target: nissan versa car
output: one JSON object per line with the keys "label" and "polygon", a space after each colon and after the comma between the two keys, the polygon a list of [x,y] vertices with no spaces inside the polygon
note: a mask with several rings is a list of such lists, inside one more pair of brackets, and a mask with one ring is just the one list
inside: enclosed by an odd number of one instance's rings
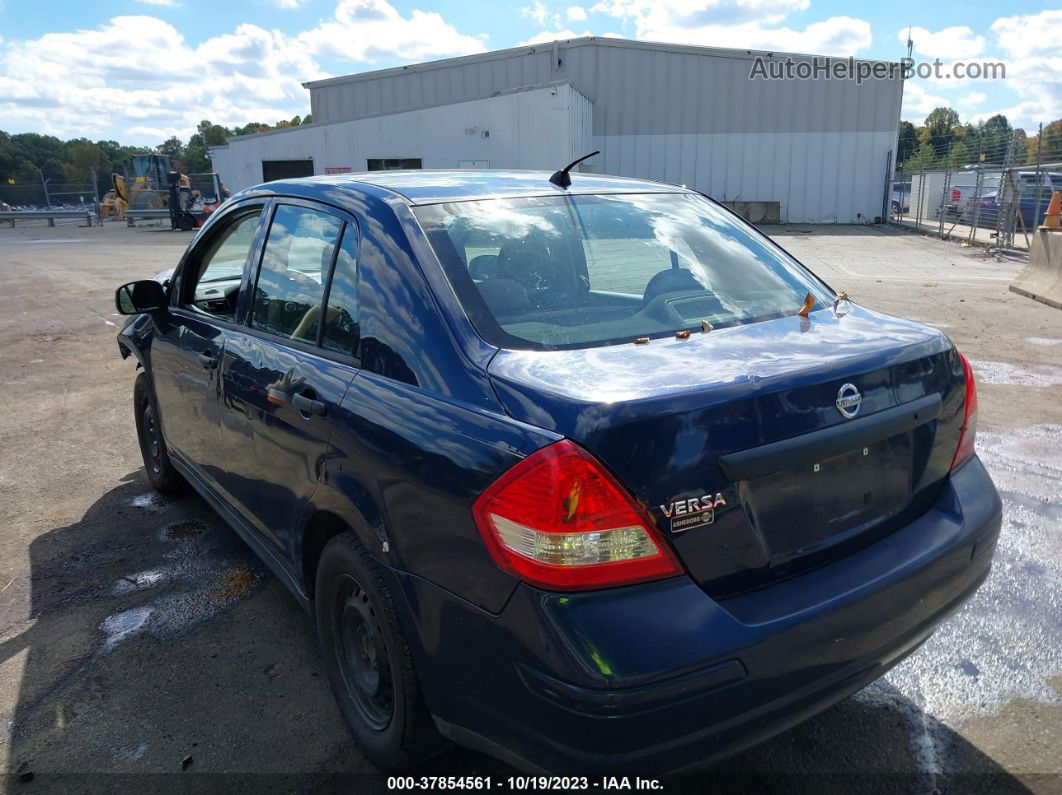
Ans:
{"label": "nissan versa car", "polygon": [[973,449],[978,401],[970,365],[941,331],[861,307],[834,291],[772,241],[719,204],[689,189],[653,182],[562,172],[420,171],[274,181],[236,195],[210,216],[167,281],[135,281],[117,290],[117,307],[131,317],[118,336],[120,351],[142,367],[134,386],[136,427],[149,479],[162,493],[190,484],[235,529],[313,615],[331,685],[359,748],[381,766],[406,767],[454,741],[533,772],[665,772],[699,765],[781,731],[867,685],[918,647],[987,576],[1000,524],[999,496]]}

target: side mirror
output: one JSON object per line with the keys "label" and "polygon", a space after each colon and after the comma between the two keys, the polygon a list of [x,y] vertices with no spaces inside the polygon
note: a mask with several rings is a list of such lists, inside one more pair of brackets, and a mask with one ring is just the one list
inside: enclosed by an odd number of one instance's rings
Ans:
{"label": "side mirror", "polygon": [[115,296],[115,305],[118,312],[123,315],[133,315],[143,313],[153,313],[162,311],[166,309],[168,302],[164,287],[159,282],[152,280],[142,280],[128,283],[117,289]]}

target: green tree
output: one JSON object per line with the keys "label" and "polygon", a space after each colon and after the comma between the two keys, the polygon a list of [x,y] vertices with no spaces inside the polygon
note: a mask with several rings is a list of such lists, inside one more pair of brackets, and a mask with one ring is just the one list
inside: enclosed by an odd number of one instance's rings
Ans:
{"label": "green tree", "polygon": [[252,122],[241,126],[243,127],[234,128],[232,132],[234,137],[250,135],[271,129],[269,125],[261,122]]}
{"label": "green tree", "polygon": [[230,137],[230,131],[224,127],[213,123],[208,120],[204,120],[199,123],[196,132],[190,138],[184,152],[184,164],[188,173],[204,173],[212,170],[212,165],[209,158],[209,147],[225,145]]}
{"label": "green tree", "polygon": [[994,164],[1002,164],[1005,158],[1013,137],[1013,131],[1005,115],[997,114],[978,124],[977,129],[980,153],[984,154],[984,162]]}
{"label": "green tree", "polygon": [[33,170],[42,169],[45,177],[58,183],[63,181],[65,177],[63,166],[66,160],[65,146],[58,138],[34,133],[24,133],[11,136],[12,143],[17,155],[19,169],[26,173],[27,168]]}
{"label": "green tree", "polygon": [[96,144],[86,139],[81,139],[68,142],[66,160],[63,167],[66,181],[72,183],[91,182],[94,172],[98,180],[101,173],[106,173],[109,179],[110,162],[103,150]]}
{"label": "green tree", "polygon": [[184,153],[185,147],[182,141],[174,136],[159,145],[158,150],[161,154],[167,155],[174,159],[180,159]]}
{"label": "green tree", "polygon": [[1028,163],[1037,163],[1037,152],[1039,148],[1039,163],[1057,163],[1062,162],[1062,118],[1044,126],[1040,137],[1030,136],[1027,141]]}
{"label": "green tree", "polygon": [[19,158],[12,141],[10,134],[0,131],[0,183],[6,184],[9,179],[14,178],[14,174],[18,163]]}
{"label": "green tree", "polygon": [[956,141],[953,145],[947,159],[947,164],[954,169],[971,162],[972,157],[964,141]]}
{"label": "green tree", "polygon": [[961,128],[959,115],[957,111],[946,107],[939,107],[931,111],[919,133],[920,144],[928,143],[936,157],[945,156],[950,151],[953,141],[956,136],[956,128]]}
{"label": "green tree", "polygon": [[912,156],[907,161],[906,166],[909,171],[914,172],[933,169],[937,166],[937,158],[932,146],[928,140],[924,140],[917,148]]}
{"label": "green tree", "polygon": [[897,149],[897,164],[903,164],[913,153],[918,144],[917,131],[911,122],[901,120],[899,127]]}

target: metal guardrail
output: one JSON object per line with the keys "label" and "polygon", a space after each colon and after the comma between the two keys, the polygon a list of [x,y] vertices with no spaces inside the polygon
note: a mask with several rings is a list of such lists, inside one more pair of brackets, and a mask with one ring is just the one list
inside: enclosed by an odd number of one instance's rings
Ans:
{"label": "metal guardrail", "polygon": [[170,214],[169,209],[135,209],[127,208],[125,217],[129,227],[135,226],[135,220],[169,220]]}
{"label": "metal guardrail", "polygon": [[31,210],[27,211],[0,211],[0,221],[10,221],[12,228],[14,228],[16,220],[47,219],[49,227],[55,227],[55,219],[74,218],[84,218],[87,226],[93,226],[96,219],[95,214],[90,210]]}

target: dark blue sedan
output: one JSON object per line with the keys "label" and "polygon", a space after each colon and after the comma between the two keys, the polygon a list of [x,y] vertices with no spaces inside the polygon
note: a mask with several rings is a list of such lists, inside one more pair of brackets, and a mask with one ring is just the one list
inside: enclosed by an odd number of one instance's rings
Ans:
{"label": "dark blue sedan", "polygon": [[781,731],[867,685],[913,651],[978,588],[988,574],[1000,524],[999,496],[974,451],[977,399],[970,365],[941,331],[860,307],[834,291],[751,225],[695,191],[660,183],[578,174],[567,188],[544,172],[390,172],[274,182],[242,192],[210,216],[167,282],[134,282],[117,290],[117,308],[132,317],[118,336],[121,353],[136,358],[135,418],[148,478],[163,493],[190,485],[231,524],[315,618],[327,672],[358,747],[379,765],[402,768],[456,741],[530,771],[658,773],[699,765]]}

